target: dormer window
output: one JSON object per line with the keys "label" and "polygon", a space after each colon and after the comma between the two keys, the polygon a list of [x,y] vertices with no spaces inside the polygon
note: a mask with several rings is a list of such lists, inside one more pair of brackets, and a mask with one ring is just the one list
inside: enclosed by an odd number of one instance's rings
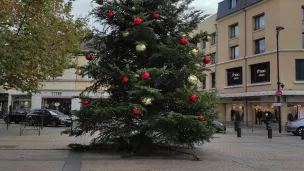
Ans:
{"label": "dormer window", "polygon": [[235,8],[238,0],[229,0],[229,9]]}

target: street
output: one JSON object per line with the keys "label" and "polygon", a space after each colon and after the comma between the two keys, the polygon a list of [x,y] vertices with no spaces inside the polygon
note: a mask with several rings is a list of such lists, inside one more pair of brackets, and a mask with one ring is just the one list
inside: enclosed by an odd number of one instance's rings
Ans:
{"label": "street", "polygon": [[215,135],[211,143],[207,143],[191,151],[201,158],[201,161],[194,161],[192,157],[183,155],[171,154],[159,156],[144,157],[122,158],[120,154],[109,152],[101,152],[97,151],[87,152],[78,152],[70,151],[67,145],[71,143],[75,143],[88,144],[92,137],[86,136],[76,138],[65,135],[60,135],[60,131],[67,129],[64,127],[55,128],[51,127],[44,127],[39,137],[36,130],[29,130],[31,127],[26,128],[22,135],[19,135],[20,125],[13,124],[6,131],[6,125],[2,123],[0,126],[0,170],[15,171],[113,171],[186,171],[217,170],[221,171],[226,170],[241,171],[291,171],[302,171],[304,167],[302,160],[304,151],[304,143],[299,136],[295,136],[285,133],[279,134],[274,129],[273,139],[268,139],[266,129],[255,129],[253,133],[251,129],[243,128],[242,138],[237,138],[236,134],[230,127],[226,134],[220,133]]}

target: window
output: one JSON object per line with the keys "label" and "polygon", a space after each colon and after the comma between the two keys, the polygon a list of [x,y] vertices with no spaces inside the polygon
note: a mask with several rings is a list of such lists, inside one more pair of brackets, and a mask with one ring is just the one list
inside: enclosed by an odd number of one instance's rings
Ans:
{"label": "window", "polygon": [[206,47],[206,41],[204,39],[202,42],[202,49],[205,49]]}
{"label": "window", "polygon": [[266,63],[255,64],[250,66],[251,68],[251,83],[257,83],[270,82],[270,62],[264,62]]}
{"label": "window", "polygon": [[205,89],[206,89],[206,80],[205,78],[202,82],[202,88]]}
{"label": "window", "polygon": [[211,74],[211,87],[214,88],[216,87],[216,79],[215,72],[214,72],[212,73]]}
{"label": "window", "polygon": [[304,33],[302,33],[302,48],[304,48]]}
{"label": "window", "polygon": [[213,33],[211,37],[211,45],[214,45],[216,42],[216,33]]}
{"label": "window", "polygon": [[231,38],[238,37],[238,24],[237,24],[230,26],[230,32],[231,30],[230,37]]}
{"label": "window", "polygon": [[211,56],[211,64],[215,64],[216,58],[216,53],[212,53]]}
{"label": "window", "polygon": [[237,85],[241,85],[243,84],[242,79],[242,67],[238,67],[236,68],[232,68],[227,70],[227,85],[230,86]]}
{"label": "window", "polygon": [[304,81],[304,59],[296,59],[296,64],[295,62],[296,68],[296,80],[299,81]]}
{"label": "window", "polygon": [[265,23],[264,19],[264,15],[260,15],[260,16],[255,17],[255,30],[259,30],[264,28]]}
{"label": "window", "polygon": [[238,0],[229,0],[229,9],[235,8]]}
{"label": "window", "polygon": [[302,7],[302,20],[304,23],[304,7]]}
{"label": "window", "polygon": [[255,40],[255,54],[258,54],[266,52],[265,51],[265,39],[263,38],[261,39]]}
{"label": "window", "polygon": [[235,47],[231,47],[231,59],[238,59],[239,57],[239,47],[237,46],[233,46]]}

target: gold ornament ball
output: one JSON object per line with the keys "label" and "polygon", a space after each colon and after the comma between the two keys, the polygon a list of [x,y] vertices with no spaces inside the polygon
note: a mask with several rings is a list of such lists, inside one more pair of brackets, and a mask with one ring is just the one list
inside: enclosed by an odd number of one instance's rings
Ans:
{"label": "gold ornament ball", "polygon": [[132,10],[135,11],[137,9],[134,7],[132,7]]}
{"label": "gold ornament ball", "polygon": [[196,49],[193,49],[191,52],[192,55],[197,56],[199,53],[200,52]]}
{"label": "gold ornament ball", "polygon": [[194,75],[190,75],[188,78],[188,82],[192,84],[197,84],[198,82],[198,78]]}
{"label": "gold ornament ball", "polygon": [[146,50],[146,46],[144,44],[140,44],[136,46],[136,51],[138,52],[142,52]]}
{"label": "gold ornament ball", "polygon": [[207,38],[208,43],[209,42],[213,39],[209,36]]}
{"label": "gold ornament ball", "polygon": [[143,104],[148,105],[152,103],[152,99],[150,98],[143,98],[142,100]]}

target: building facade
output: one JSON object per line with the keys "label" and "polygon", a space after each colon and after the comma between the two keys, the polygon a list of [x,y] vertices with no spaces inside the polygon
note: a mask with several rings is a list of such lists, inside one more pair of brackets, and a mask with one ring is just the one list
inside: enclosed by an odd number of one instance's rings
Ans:
{"label": "building facade", "polygon": [[[289,116],[293,119],[304,118],[304,0],[294,0],[291,2],[284,0],[224,0],[218,4],[218,13],[200,24],[198,30],[208,31],[214,35],[211,42],[203,42],[198,46],[205,52],[214,54],[215,62],[206,66],[210,69],[206,79],[205,89],[209,91],[216,91],[220,97],[220,101],[218,105],[221,110],[220,119],[226,121],[232,121],[234,111],[237,110],[242,113],[247,124],[257,124],[258,111],[268,111],[272,113],[274,118],[278,117],[277,107],[274,106],[276,101],[277,77],[279,72],[282,91],[281,102],[281,118],[283,127]],[[279,31],[279,65],[277,68],[277,26],[282,26],[284,30]],[[211,50],[207,49],[211,46]]]}
{"label": "building facade", "polygon": [[[52,80],[41,82],[43,86],[39,93],[35,94],[30,94],[16,90],[0,91],[0,100],[1,116],[10,110],[9,109],[10,104],[13,110],[23,108],[28,109],[43,108],[47,108],[56,109],[66,114],[70,114],[72,110],[79,110],[82,104],[80,99],[74,97],[79,95],[84,89],[93,84],[93,79],[87,75],[83,76],[78,73],[76,69],[68,69],[61,76],[56,78]],[[81,66],[86,65],[88,61],[86,59],[84,55],[80,55],[75,57],[78,65]],[[95,94],[92,93],[88,95],[91,99],[98,98],[105,98],[109,96],[101,90],[101,91]]]}

